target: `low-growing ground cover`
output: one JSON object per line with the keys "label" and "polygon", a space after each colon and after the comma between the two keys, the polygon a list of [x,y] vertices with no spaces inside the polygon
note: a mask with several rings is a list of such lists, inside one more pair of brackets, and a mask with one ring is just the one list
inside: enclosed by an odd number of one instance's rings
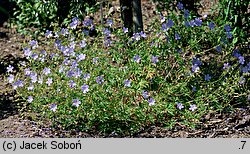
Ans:
{"label": "low-growing ground cover", "polygon": [[[186,126],[194,127],[206,113],[225,109],[229,111],[236,105],[243,107],[248,105],[249,85],[249,64],[247,48],[235,48],[235,41],[230,25],[219,25],[213,22],[190,17],[188,11],[180,7],[178,17],[174,14],[166,16],[160,16],[160,18],[147,33],[143,32],[137,33],[131,38],[126,35],[126,28],[113,27],[113,21],[108,19],[105,26],[94,25],[91,19],[87,18],[83,22],[78,19],[74,18],[68,28],[59,28],[52,32],[48,30],[45,35],[46,39],[42,43],[32,39],[28,44],[24,44],[23,52],[28,61],[20,67],[22,74],[13,75],[13,69],[11,65],[6,68],[7,72],[6,81],[10,83],[20,96],[25,100],[28,107],[50,119],[54,126],[85,131],[94,129],[102,132],[124,134],[133,134],[144,128],[154,125],[172,127],[177,123]],[[89,36],[90,31],[96,30],[98,35],[94,37]]]}

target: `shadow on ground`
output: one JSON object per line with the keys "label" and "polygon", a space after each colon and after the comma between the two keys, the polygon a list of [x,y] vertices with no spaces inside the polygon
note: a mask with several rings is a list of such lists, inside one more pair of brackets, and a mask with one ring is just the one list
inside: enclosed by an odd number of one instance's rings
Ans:
{"label": "shadow on ground", "polygon": [[6,84],[4,80],[4,76],[6,75],[6,67],[8,67],[10,65],[14,67],[14,71],[12,74],[16,75],[15,74],[20,71],[18,66],[19,66],[20,61],[21,62],[26,60],[23,58],[17,57],[17,58],[12,55],[13,54],[9,54],[3,57],[0,57],[0,120],[5,119],[9,117],[20,113],[17,111],[20,109],[20,105],[21,100],[19,100],[15,94],[15,91],[13,91],[11,85]]}
{"label": "shadow on ground", "polygon": [[10,116],[12,116],[18,114],[18,101],[14,101],[14,93],[10,93],[4,94],[4,93],[0,95],[0,120],[8,118]]}

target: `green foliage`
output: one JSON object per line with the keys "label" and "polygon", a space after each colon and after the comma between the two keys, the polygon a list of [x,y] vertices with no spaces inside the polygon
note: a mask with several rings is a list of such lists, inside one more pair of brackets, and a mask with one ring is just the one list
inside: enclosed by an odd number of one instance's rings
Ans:
{"label": "green foliage", "polygon": [[246,42],[247,40],[248,35],[247,35],[249,28],[249,3],[248,1],[240,0],[219,0],[220,7],[219,8],[219,14],[221,18],[218,19],[219,22],[219,20],[222,22],[230,22],[233,27],[235,27],[234,31],[235,31],[241,41],[242,42]]}
{"label": "green foliage", "polygon": [[197,14],[197,9],[199,5],[199,1],[201,0],[153,0],[155,3],[157,7],[158,11],[163,11],[163,10],[171,12],[171,11],[176,10],[176,6],[179,2],[187,9],[191,12],[195,14]]}
{"label": "green foliage", "polygon": [[[15,8],[14,16],[14,20],[15,24],[17,24],[19,33],[20,32],[26,34],[30,32],[30,28],[33,27],[37,28],[39,30],[45,31],[47,28],[52,29],[55,24],[58,23],[58,5],[59,5],[57,0],[15,0],[17,8]],[[94,11],[95,11],[96,6],[93,4],[96,4],[94,0],[86,2],[82,0],[74,0],[69,4],[70,8],[68,16],[64,19],[64,24],[68,24],[70,21],[71,16],[77,16],[82,19],[83,19],[85,15]]]}
{"label": "green foliage", "polygon": [[30,27],[40,28],[43,30],[44,30],[49,27],[54,22],[56,22],[56,13],[57,9],[56,7],[57,5],[55,0],[50,1],[32,0],[16,0],[16,4],[18,7],[17,9],[16,7],[14,14],[13,14],[15,18],[14,23],[17,24],[18,28],[18,31],[22,33],[27,34],[28,31]]}

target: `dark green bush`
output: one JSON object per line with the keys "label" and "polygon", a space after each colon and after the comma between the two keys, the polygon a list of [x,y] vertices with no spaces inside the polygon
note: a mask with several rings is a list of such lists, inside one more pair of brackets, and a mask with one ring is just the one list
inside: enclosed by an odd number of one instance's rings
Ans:
{"label": "dark green bush", "polygon": [[[96,6],[95,5],[95,0],[88,1],[82,0],[76,0],[70,1],[70,4],[60,3],[62,1],[54,0],[14,0],[16,4],[16,8],[14,8],[15,12],[14,13],[14,22],[18,27],[18,31],[22,33],[26,33],[28,32],[26,28],[34,27],[44,31],[47,29],[52,29],[53,25],[58,22],[61,21],[60,23],[64,24],[64,25],[69,23],[72,16],[76,16],[80,18],[81,19],[83,19],[85,15],[91,12],[95,11]],[[68,7],[63,7],[65,6],[70,6]],[[63,10],[65,9],[70,9],[68,10]]]}
{"label": "dark green bush", "polygon": [[219,16],[218,21],[226,23],[224,22],[230,22],[230,23],[232,27],[235,27],[233,31],[237,34],[238,38],[238,42],[246,42],[248,37],[247,31],[249,30],[249,11],[248,13],[249,5],[249,1],[241,0],[219,0],[220,5],[219,10]]}

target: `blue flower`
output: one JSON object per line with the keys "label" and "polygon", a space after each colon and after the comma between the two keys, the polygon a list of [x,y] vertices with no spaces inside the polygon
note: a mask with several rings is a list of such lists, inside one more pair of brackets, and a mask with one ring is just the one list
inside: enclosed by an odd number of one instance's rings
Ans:
{"label": "blue flower", "polygon": [[49,87],[51,85],[53,81],[52,82],[52,78],[48,78],[46,82],[46,83]]}
{"label": "blue flower", "polygon": [[35,40],[31,40],[30,42],[30,46],[34,47],[38,45],[37,41]]}
{"label": "blue flower", "polygon": [[181,38],[179,34],[177,33],[175,33],[175,40],[180,40]]}
{"label": "blue flower", "polygon": [[80,43],[80,47],[83,48],[87,47],[85,46],[87,45],[85,40],[82,40]]}
{"label": "blue flower", "polygon": [[84,74],[83,78],[86,82],[90,77],[90,74],[89,73],[85,73],[87,74]]}
{"label": "blue flower", "polygon": [[71,68],[72,69],[76,69],[79,64],[78,64],[76,60],[73,60],[71,63],[70,69]]}
{"label": "blue flower", "polygon": [[110,36],[111,34],[111,33],[108,28],[103,28],[103,34],[107,36]]}
{"label": "blue flower", "polygon": [[27,87],[27,91],[28,90],[30,91],[34,89],[34,85],[31,83],[29,87]]}
{"label": "blue flower", "polygon": [[213,30],[215,26],[216,25],[212,22],[210,22],[209,25],[210,30]]}
{"label": "blue flower", "polygon": [[224,26],[224,30],[227,32],[230,32],[231,29],[230,24],[229,26],[228,24]]}
{"label": "blue flower", "polygon": [[190,21],[190,26],[195,27],[193,26],[197,26],[201,27],[202,25],[202,20],[199,18],[195,18],[195,19]]}
{"label": "blue flower", "polygon": [[54,102],[52,105],[51,103],[50,110],[54,112],[57,110],[57,106]]}
{"label": "blue flower", "polygon": [[81,76],[82,72],[80,68],[76,68],[75,73],[74,71],[74,76],[75,78],[79,78]]}
{"label": "blue flower", "polygon": [[165,22],[165,18],[161,13],[160,16],[161,23]]}
{"label": "blue flower", "polygon": [[41,54],[46,56],[47,54],[45,50],[43,50],[40,52]]}
{"label": "blue flower", "polygon": [[194,20],[192,20],[189,22],[191,27],[194,27],[195,25],[195,24]]}
{"label": "blue flower", "polygon": [[238,59],[239,59],[239,63],[243,65],[245,61],[244,57],[243,56],[239,56]]}
{"label": "blue flower", "polygon": [[7,67],[7,72],[10,73],[8,72],[13,72],[14,67],[10,65]]}
{"label": "blue flower", "polygon": [[75,72],[72,70],[70,70],[68,71],[66,76],[69,78],[73,77]]}
{"label": "blue flower", "polygon": [[221,46],[217,46],[216,49],[219,53],[220,52],[222,51],[222,47]]}
{"label": "blue flower", "polygon": [[96,64],[97,63],[98,57],[96,57],[91,60],[93,60],[93,64]]}
{"label": "blue flower", "polygon": [[43,74],[47,75],[51,73],[51,69],[46,67],[46,68],[43,69]]}
{"label": "blue flower", "polygon": [[8,83],[13,83],[14,81],[14,75],[10,74],[8,78],[7,76]]}
{"label": "blue flower", "polygon": [[29,76],[31,73],[30,68],[25,68],[24,71],[25,75]]}
{"label": "blue flower", "polygon": [[151,59],[152,63],[156,64],[159,60],[158,61],[158,56],[152,56]]}
{"label": "blue flower", "polygon": [[84,36],[89,36],[89,30],[83,29],[82,32],[82,34],[86,35]]}
{"label": "blue flower", "polygon": [[248,73],[248,67],[246,66],[244,67],[242,67],[241,70],[242,73]]}
{"label": "blue flower", "polygon": [[177,103],[177,108],[180,110],[184,108],[183,104],[181,103]]}
{"label": "blue flower", "polygon": [[224,63],[223,65],[223,69],[228,71],[230,67],[229,63]]}
{"label": "blue flower", "polygon": [[[68,35],[69,33],[68,29],[66,28],[62,28],[60,33],[64,36]],[[72,26],[73,26],[73,25],[72,24]]]}
{"label": "blue flower", "polygon": [[33,72],[31,72],[29,76],[30,76],[31,80],[32,83],[36,83],[37,81],[37,73]]}
{"label": "blue flower", "polygon": [[77,60],[78,62],[84,60],[86,58],[86,54],[80,54],[77,56]]}
{"label": "blue flower", "polygon": [[238,49],[235,49],[233,53],[233,56],[237,58],[238,58],[242,55],[240,54]]}
{"label": "blue flower", "polygon": [[45,37],[49,38],[53,36],[52,33],[52,31],[46,30],[45,35]]}
{"label": "blue flower", "polygon": [[184,8],[182,3],[180,2],[178,2],[177,7],[180,11],[181,10]]}
{"label": "blue flower", "polygon": [[124,81],[125,88],[126,87],[131,87],[131,81],[127,79]]}
{"label": "blue flower", "polygon": [[128,28],[124,27],[123,26],[123,31],[124,33],[128,33]]}
{"label": "blue flower", "polygon": [[202,65],[202,62],[197,58],[193,58],[192,63],[193,65],[197,65],[198,66]]}
{"label": "blue flower", "polygon": [[139,33],[141,37],[146,38],[146,33],[142,31]]}
{"label": "blue flower", "polygon": [[134,40],[139,41],[141,37],[139,33],[134,33],[132,37],[133,42]]}
{"label": "blue flower", "polygon": [[87,93],[89,90],[89,86],[86,84],[84,84],[81,88],[81,90],[84,92],[82,93]]}
{"label": "blue flower", "polygon": [[99,76],[96,78],[96,82],[101,85],[104,81],[104,80],[103,76]]}
{"label": "blue flower", "polygon": [[64,71],[65,67],[61,65],[60,65],[59,69],[59,73],[64,73]]}
{"label": "blue flower", "polygon": [[32,96],[28,96],[27,102],[28,101],[30,104],[33,100],[33,97]]}
{"label": "blue flower", "polygon": [[192,65],[192,69],[191,67],[192,72],[197,73],[200,69],[200,67],[196,64]]}
{"label": "blue flower", "polygon": [[16,81],[13,85],[13,89],[15,89],[19,87],[23,87],[24,86],[23,81],[19,79],[19,80]]}
{"label": "blue flower", "polygon": [[149,93],[146,91],[142,91],[142,95],[144,99],[147,99],[149,97]]}
{"label": "blue flower", "polygon": [[37,53],[33,53],[31,56],[34,60],[38,59],[38,54]]}
{"label": "blue flower", "polygon": [[139,63],[141,59],[139,55],[135,55],[134,57],[134,61],[138,63]]}
{"label": "blue flower", "polygon": [[197,90],[195,86],[192,86],[192,89],[195,93]]}
{"label": "blue flower", "polygon": [[70,23],[70,28],[72,29],[76,29],[77,24],[78,26],[79,20],[77,17],[75,17],[71,20],[73,21]]}
{"label": "blue flower", "polygon": [[55,47],[57,47],[61,46],[61,42],[63,42],[61,40],[57,39],[54,44]]}
{"label": "blue flower", "polygon": [[104,45],[105,47],[109,47],[112,43],[112,42],[110,38],[105,36],[104,41]]}
{"label": "blue flower", "polygon": [[29,50],[31,49],[27,47],[23,49],[24,54],[27,58],[31,56],[32,54],[31,50]]}
{"label": "blue flower", "polygon": [[108,23],[106,24],[110,26],[108,27],[113,27],[111,26],[115,23],[110,19],[108,19],[106,23]]}
{"label": "blue flower", "polygon": [[195,21],[195,25],[200,27],[201,25],[202,27],[202,20],[199,18],[195,18],[194,23]]}
{"label": "blue flower", "polygon": [[185,21],[185,27],[187,27],[187,28],[191,26],[189,22],[187,21]]}
{"label": "blue flower", "polygon": [[168,20],[166,24],[167,27],[170,28],[174,26],[174,24],[173,20],[169,19]]}
{"label": "blue flower", "polygon": [[244,84],[246,80],[243,76],[241,76],[238,82],[240,84]]}
{"label": "blue flower", "polygon": [[194,104],[190,105],[190,106],[189,110],[193,112],[193,111],[197,109],[196,105]]}
{"label": "blue flower", "polygon": [[155,105],[155,100],[152,98],[151,98],[148,100],[149,106]]}
{"label": "blue flower", "polygon": [[78,99],[74,99],[72,100],[73,102],[73,106],[74,106],[78,107],[81,103],[82,102]]}
{"label": "blue flower", "polygon": [[184,17],[186,20],[189,16],[189,11],[185,9],[184,10]]}
{"label": "blue flower", "polygon": [[250,61],[247,65],[249,72],[250,70]]}
{"label": "blue flower", "polygon": [[233,33],[228,32],[226,33],[227,37],[227,38],[231,39],[233,35],[231,34]]}
{"label": "blue flower", "polygon": [[168,24],[164,23],[163,22],[161,30],[166,31],[168,30],[167,25]]}
{"label": "blue flower", "polygon": [[205,81],[210,81],[211,80],[211,76],[208,74],[206,74],[205,77]]}
{"label": "blue flower", "polygon": [[83,25],[86,27],[88,27],[92,25],[93,24],[93,20],[91,18],[87,17],[83,22]]}
{"label": "blue flower", "polygon": [[76,83],[72,80],[71,79],[68,83],[70,88],[72,88],[76,86]]}

